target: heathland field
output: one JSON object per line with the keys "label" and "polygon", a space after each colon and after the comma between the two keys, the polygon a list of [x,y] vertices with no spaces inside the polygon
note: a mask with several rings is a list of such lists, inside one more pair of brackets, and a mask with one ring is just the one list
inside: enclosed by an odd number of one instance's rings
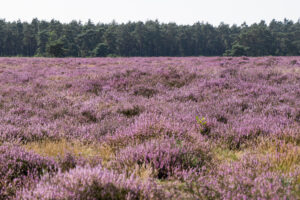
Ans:
{"label": "heathland field", "polygon": [[238,57],[206,57],[164,58],[67,58],[63,59],[37,58],[0,58],[0,199],[39,199],[43,200],[88,199],[276,199],[300,199],[300,57],[262,57],[258,58]]}

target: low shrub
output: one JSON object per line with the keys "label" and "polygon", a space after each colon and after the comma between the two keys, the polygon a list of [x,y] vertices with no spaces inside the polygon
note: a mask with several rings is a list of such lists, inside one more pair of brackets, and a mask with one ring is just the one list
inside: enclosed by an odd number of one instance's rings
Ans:
{"label": "low shrub", "polygon": [[158,93],[158,91],[157,90],[145,87],[140,87],[134,90],[134,95],[139,96],[144,96],[142,97],[150,98],[154,96],[154,95]]}
{"label": "low shrub", "polygon": [[171,138],[170,139],[158,140],[152,140],[136,146],[130,146],[124,149],[117,153],[116,164],[115,166],[117,166],[121,169],[127,166],[135,166],[135,164],[141,165],[151,165],[153,169],[157,172],[154,176],[160,179],[164,179],[172,175],[173,175],[174,171],[192,168],[201,167],[206,163],[208,155],[206,154],[204,150],[200,149],[195,150],[192,144],[187,143]]}
{"label": "low shrub", "polygon": [[132,117],[140,114],[143,110],[140,106],[135,105],[132,107],[127,107],[121,108],[117,111],[120,113],[126,116],[127,117]]}
{"label": "low shrub", "polygon": [[26,184],[30,183],[32,181],[41,177],[44,173],[49,172],[53,172],[57,170],[57,164],[51,159],[46,158],[34,153],[25,151],[23,148],[17,146],[7,145],[2,145],[0,148],[0,199],[6,199],[14,196],[15,192]]}
{"label": "low shrub", "polygon": [[91,199],[123,200],[128,199],[129,200],[150,199],[162,199],[166,197],[162,190],[153,182],[149,180],[145,182],[142,182],[138,179],[132,176],[128,177],[124,174],[118,174],[103,168],[99,166],[93,168],[89,167],[77,167],[66,173],[59,172],[55,177],[45,177],[31,190],[25,190],[17,194],[19,199],[28,200],[32,200],[36,199],[43,200],[64,200],[68,199],[72,200]]}
{"label": "low shrub", "polygon": [[299,195],[299,183],[296,177],[299,177],[300,173],[299,169],[289,174],[285,174],[275,171],[270,170],[273,166],[268,162],[268,158],[262,158],[266,160],[259,159],[251,155],[246,155],[239,161],[223,164],[216,169],[208,173],[201,173],[196,175],[195,173],[187,173],[185,177],[185,181],[187,188],[184,189],[189,192],[191,199],[298,199]]}

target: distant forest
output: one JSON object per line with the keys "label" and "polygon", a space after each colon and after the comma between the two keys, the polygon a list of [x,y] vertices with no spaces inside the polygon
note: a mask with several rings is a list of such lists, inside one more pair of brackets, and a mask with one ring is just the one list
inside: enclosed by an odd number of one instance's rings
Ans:
{"label": "distant forest", "polygon": [[69,23],[62,23],[56,20],[46,21],[41,21],[37,19],[33,19],[31,23],[18,21],[10,22],[0,19],[0,56],[29,56],[64,57],[75,57],[136,56],[249,56],[293,56],[300,55],[300,20],[294,22],[290,20],[278,21],[274,20],[267,24],[263,21],[251,25],[243,24],[241,26],[233,25],[232,26],[222,23],[218,26],[214,26],[208,23],[196,23],[192,25],[178,25],[175,23],[161,23],[157,21],[118,23],[114,22],[107,24],[100,23],[94,24],[91,20],[84,24],[78,21],[73,21]]}

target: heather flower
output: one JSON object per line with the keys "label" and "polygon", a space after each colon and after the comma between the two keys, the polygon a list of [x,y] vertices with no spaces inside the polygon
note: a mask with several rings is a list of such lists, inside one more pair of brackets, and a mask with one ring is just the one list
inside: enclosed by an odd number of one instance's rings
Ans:
{"label": "heather flower", "polygon": [[[0,58],[0,144],[7,143],[24,145],[42,141],[78,141],[85,144],[87,155],[90,143],[101,147],[94,160],[86,162],[79,157],[71,154],[59,158],[56,164],[51,160],[6,144],[0,148],[4,153],[0,155],[1,165],[1,194],[5,199],[27,186],[24,198],[41,198],[49,191],[47,198],[76,199],[86,195],[95,188],[109,188],[112,192],[95,194],[124,198],[144,198],[145,188],[135,189],[141,180],[153,188],[157,188],[149,178],[153,178],[165,190],[174,194],[173,199],[299,199],[299,169],[300,119],[300,90],[299,57],[199,57],[171,58],[162,57],[158,58],[52,58]],[[94,166],[100,163],[115,172],[109,171],[101,167],[97,168],[87,167],[87,163]],[[68,182],[74,183],[75,193],[70,192]],[[56,178],[49,172],[61,170]],[[45,171],[51,174],[38,181]],[[113,177],[111,183],[101,176]],[[96,187],[90,181],[91,176],[96,180]],[[88,176],[84,177],[79,173],[87,171]],[[86,187],[80,184],[81,179],[85,181]],[[130,178],[131,173],[140,177]],[[197,122],[196,116],[204,120]],[[125,185],[133,180],[132,186]],[[92,172],[98,173],[95,179]]]}
{"label": "heather flower", "polygon": [[202,167],[205,163],[209,161],[209,155],[207,155],[204,149],[195,149],[191,143],[187,143],[171,138],[170,139],[158,140],[152,140],[142,144],[135,146],[130,146],[124,149],[117,153],[116,163],[113,163],[113,165],[117,165],[121,169],[128,166],[134,166],[135,164],[142,165],[144,164],[149,165],[157,172],[156,177],[160,179],[166,178],[174,173],[175,171],[193,168]]}
{"label": "heather flower", "polygon": [[18,189],[33,182],[37,179],[41,177],[45,173],[50,172],[55,172],[58,168],[57,164],[51,159],[45,158],[31,152],[27,152],[22,148],[17,146],[7,145],[2,145],[0,148],[0,199],[3,199],[12,197]]}
{"label": "heather flower", "polygon": [[220,165],[219,167],[209,172],[205,171],[200,171],[200,173],[196,173],[186,172],[179,175],[184,178],[187,189],[194,198],[200,198],[211,199],[215,198],[222,199],[297,199],[297,190],[299,190],[299,183],[297,179],[300,173],[299,168],[292,173],[286,174],[271,170],[272,166],[268,157],[266,157],[261,160],[253,155],[245,155],[242,160]]}
{"label": "heather flower", "polygon": [[78,167],[66,173],[59,172],[55,177],[44,177],[41,181],[37,183],[36,187],[30,190],[24,190],[18,194],[18,199],[44,199],[42,200],[51,199],[102,199],[161,199],[166,197],[164,192],[154,182],[150,181],[142,182],[133,176],[128,177],[124,174],[118,174],[112,171],[110,171],[99,166],[93,168],[86,166],[88,167]]}

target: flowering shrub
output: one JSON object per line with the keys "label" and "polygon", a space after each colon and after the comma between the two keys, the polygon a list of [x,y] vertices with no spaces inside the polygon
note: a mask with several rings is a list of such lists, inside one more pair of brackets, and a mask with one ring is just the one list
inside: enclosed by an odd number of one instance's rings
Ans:
{"label": "flowering shrub", "polygon": [[297,194],[295,190],[299,192],[299,180],[297,180],[300,174],[300,170],[299,168],[291,174],[284,174],[270,170],[271,164],[266,160],[262,161],[255,157],[256,156],[247,155],[240,161],[236,161],[232,163],[221,165],[218,169],[208,173],[199,173],[197,176],[196,173],[185,173],[185,182],[187,186],[186,190],[189,190],[194,199],[202,198],[207,199],[297,199]]}
{"label": "flowering shrub", "polygon": [[10,145],[2,145],[0,148],[0,199],[8,198],[14,195],[16,191],[26,184],[27,184],[42,176],[45,173],[49,172],[53,172],[57,170],[57,164],[53,160],[45,158],[31,152],[27,152],[22,148]]}
{"label": "flowering shrub", "polygon": [[166,197],[163,191],[152,181],[142,182],[132,176],[127,178],[124,174],[118,174],[98,166],[94,168],[88,167],[79,167],[69,171],[68,173],[58,173],[54,178],[45,177],[39,182],[37,184],[35,188],[31,190],[26,190],[18,194],[18,198],[26,200],[36,199],[47,200],[54,199],[58,200],[69,199],[114,199],[118,200],[127,199],[161,199]]}
{"label": "flowering shrub", "polygon": [[[299,199],[300,131],[300,57],[200,57],[172,58],[161,57],[159,58],[52,58],[0,58],[0,146],[0,199],[14,198],[14,194],[18,193],[17,199],[106,199],[164,199],[159,195],[167,192],[171,199]],[[26,152],[20,147],[12,145],[16,143],[38,153]]]}
{"label": "flowering shrub", "polygon": [[208,161],[209,157],[203,149],[196,151],[191,144],[183,142],[172,138],[168,139],[165,139],[161,141],[157,140],[152,140],[142,144],[135,146],[131,146],[121,150],[117,155],[116,161],[120,168],[123,168],[127,166],[134,166],[134,164],[142,165],[144,164],[152,166],[155,171],[157,171],[156,177],[160,179],[166,178],[174,173],[174,171],[179,170],[201,167]]}

